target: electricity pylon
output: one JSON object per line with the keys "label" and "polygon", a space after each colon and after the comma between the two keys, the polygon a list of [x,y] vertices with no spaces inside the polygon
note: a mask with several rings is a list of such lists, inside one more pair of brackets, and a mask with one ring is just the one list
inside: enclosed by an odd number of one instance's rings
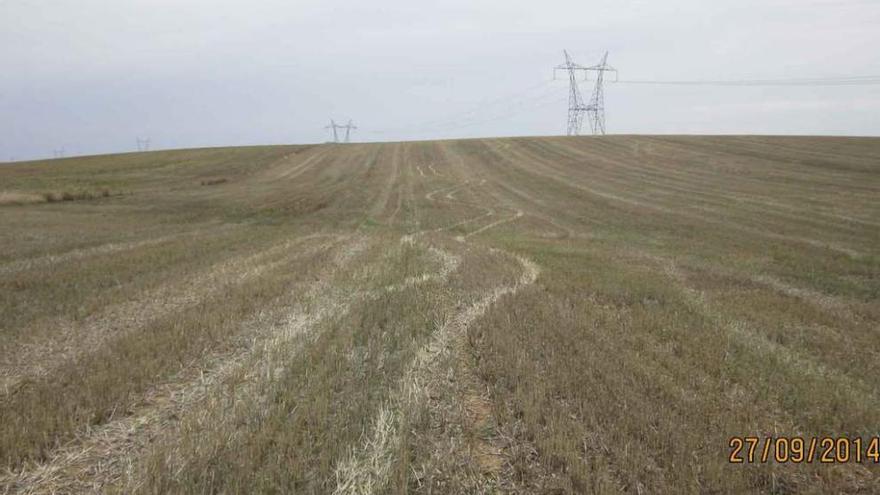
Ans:
{"label": "electricity pylon", "polygon": [[617,75],[617,70],[607,64],[608,53],[607,50],[601,61],[598,65],[587,67],[585,71],[593,71],[597,72],[597,76],[596,81],[590,102],[586,107],[586,111],[589,116],[589,121],[591,129],[593,135],[605,135],[606,131],[605,124],[604,99],[604,72],[615,72]]}
{"label": "electricity pylon", "polygon": [[345,136],[345,142],[348,143],[350,142],[350,134],[351,130],[356,129],[358,128],[353,124],[351,118],[346,126],[340,126],[345,128],[346,129]]}
{"label": "electricity pylon", "polygon": [[333,140],[334,144],[339,142],[337,128],[339,127],[332,118],[329,125],[324,127],[326,128],[324,129],[332,129],[333,136]]}
{"label": "electricity pylon", "polygon": [[[327,129],[332,129],[333,135],[333,142],[338,143],[342,142],[349,143],[350,139],[351,130],[357,128],[350,119],[347,125],[336,124],[332,118],[330,124],[324,127]],[[340,141],[338,130],[340,129],[345,129],[344,141]]]}
{"label": "electricity pylon", "polygon": [[[599,65],[587,67],[574,63],[568,53],[564,49],[565,63],[554,68],[554,78],[557,70],[567,70],[569,75],[569,101],[567,125],[567,136],[579,135],[585,112],[589,117],[590,128],[593,135],[605,135],[604,103],[604,73],[612,71],[617,73],[616,69],[607,64],[608,51],[607,51]],[[576,74],[577,71],[583,71],[585,79],[590,71],[597,71],[597,77],[590,103],[585,105],[581,97]]]}
{"label": "electricity pylon", "polygon": [[567,125],[567,135],[574,136],[579,134],[583,119],[583,115],[587,110],[587,106],[583,103],[577,83],[576,71],[584,71],[585,77],[587,68],[574,63],[566,50],[564,50],[565,61],[566,62],[554,68],[554,78],[557,70],[567,70],[569,77],[569,99]]}
{"label": "electricity pylon", "polygon": [[149,151],[150,142],[150,138],[144,138],[142,139],[139,137],[136,138],[137,142],[137,148],[139,152],[144,152]]}

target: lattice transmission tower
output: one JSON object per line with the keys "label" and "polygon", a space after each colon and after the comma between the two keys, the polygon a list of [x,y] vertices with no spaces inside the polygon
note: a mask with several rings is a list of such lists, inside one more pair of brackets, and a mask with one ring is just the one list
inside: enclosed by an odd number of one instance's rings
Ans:
{"label": "lattice transmission tower", "polygon": [[[332,118],[330,124],[325,127],[325,129],[332,129],[334,143],[341,143],[339,142],[349,143],[352,130],[357,128],[350,119],[346,125],[337,124]],[[339,130],[345,129],[344,138],[343,136],[344,141],[340,141]]]}
{"label": "lattice transmission tower", "polygon": [[617,70],[607,64],[608,52],[606,52],[598,65],[587,67],[585,71],[595,71],[597,75],[596,81],[590,102],[586,107],[586,111],[589,116],[589,121],[591,129],[593,135],[605,135],[606,131],[605,124],[604,95],[604,76],[605,72],[613,72],[617,75]]}
{"label": "lattice transmission tower", "polygon": [[576,71],[584,71],[585,75],[587,68],[574,63],[566,50],[564,50],[565,63],[559,65],[554,68],[554,78],[558,70],[564,70],[568,72],[569,78],[569,99],[567,123],[567,135],[572,136],[579,135],[584,115],[587,110],[587,106],[583,102],[577,82]]}
{"label": "lattice transmission tower", "polygon": [[349,144],[350,140],[350,135],[352,130],[357,129],[357,128],[353,123],[351,118],[345,126],[340,126],[345,128],[345,133],[344,142]]}
{"label": "lattice transmission tower", "polygon": [[338,143],[339,141],[337,128],[340,127],[337,125],[333,119],[330,119],[330,124],[324,127],[326,129],[332,129],[333,141],[331,142]]}
{"label": "lattice transmission tower", "polygon": [[[569,101],[567,121],[567,136],[579,135],[585,114],[589,115],[589,121],[591,129],[593,135],[605,135],[604,104],[604,73],[611,71],[618,72],[607,64],[608,53],[606,52],[600,64],[589,67],[574,63],[566,50],[564,49],[565,63],[554,67],[554,78],[557,70],[564,70],[568,72],[569,78]],[[583,71],[585,79],[590,71],[597,71],[597,78],[589,105],[584,104],[578,86],[577,71]]]}

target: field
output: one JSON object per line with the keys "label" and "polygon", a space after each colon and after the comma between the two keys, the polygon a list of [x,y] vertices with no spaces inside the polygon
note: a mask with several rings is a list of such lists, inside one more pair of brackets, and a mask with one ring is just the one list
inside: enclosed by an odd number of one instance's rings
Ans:
{"label": "field", "polygon": [[76,158],[0,165],[0,493],[495,493],[879,493],[880,467],[872,462],[729,464],[730,436],[843,436],[869,438],[880,434],[880,138],[614,136],[599,138],[521,138],[399,143],[197,149]]}

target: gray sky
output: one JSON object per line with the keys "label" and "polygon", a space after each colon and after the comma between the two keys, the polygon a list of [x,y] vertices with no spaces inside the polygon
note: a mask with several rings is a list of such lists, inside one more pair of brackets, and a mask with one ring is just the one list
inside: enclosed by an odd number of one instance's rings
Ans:
{"label": "gray sky", "polygon": [[[609,49],[609,63],[620,70],[620,79],[689,80],[797,78],[880,75],[880,0],[666,0],[662,2],[610,0],[445,0],[441,2],[386,0],[347,2],[336,0],[0,0],[0,160],[52,157],[52,150],[64,147],[69,155],[133,150],[136,136],[149,136],[157,148],[325,141],[327,119],[352,120],[361,127],[353,136],[361,141],[514,135],[543,135],[564,133],[567,87],[564,78],[552,81],[552,67],[562,62],[562,48],[567,48],[579,64],[592,65]],[[608,133],[735,133],[880,135],[880,85],[832,87],[697,87],[609,84],[606,91]],[[581,89],[587,98],[592,86],[585,82]]]}

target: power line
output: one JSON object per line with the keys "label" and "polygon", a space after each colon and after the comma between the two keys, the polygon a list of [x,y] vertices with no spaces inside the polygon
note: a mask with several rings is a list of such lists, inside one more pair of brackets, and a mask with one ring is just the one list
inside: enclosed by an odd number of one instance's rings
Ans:
{"label": "power line", "polygon": [[[565,97],[558,94],[557,89],[551,87],[550,90],[535,96],[524,98],[514,102],[507,102],[507,107],[498,107],[488,114],[480,117],[474,116],[464,119],[449,120],[440,125],[425,125],[414,127],[400,128],[399,131],[420,132],[432,131],[441,132],[446,132],[475,126],[507,119],[533,109],[544,106],[549,103],[560,103],[565,101]],[[383,134],[394,132],[393,130],[384,130],[380,131],[369,131],[374,134]]]}
{"label": "power line", "polygon": [[646,85],[669,85],[692,86],[855,86],[876,85],[880,84],[880,76],[849,76],[845,77],[813,78],[760,79],[711,80],[621,80],[613,81],[617,84]]}
{"label": "power line", "polygon": [[490,112],[481,116],[474,115],[470,117],[463,119],[450,120],[441,125],[421,126],[415,129],[422,131],[437,130],[452,130],[504,119],[522,112],[523,111],[539,106],[543,106],[551,97],[558,101],[564,101],[564,97],[560,97],[556,89],[554,88],[534,96],[522,98],[515,101],[509,101],[505,107],[497,107]]}
{"label": "power line", "polygon": [[447,116],[441,120],[429,121],[423,124],[423,126],[429,126],[436,123],[445,123],[451,121],[459,120],[487,109],[500,104],[509,104],[511,100],[524,96],[532,92],[546,87],[552,83],[552,80],[545,80],[511,94],[501,96],[491,99],[483,101],[468,110]]}
{"label": "power line", "polygon": [[[835,86],[880,84],[880,76],[856,76],[824,78],[750,79],[720,80],[632,80],[606,79],[604,72],[618,72],[607,63],[607,52],[599,64],[587,67],[574,63],[565,51],[566,62],[553,70],[569,70],[569,113],[567,123],[567,134],[579,133],[583,117],[588,115],[592,133],[600,135],[605,134],[604,83],[609,82],[618,84],[645,85],[728,86]],[[370,134],[382,135],[402,132],[449,131],[506,119],[538,106],[553,102],[564,101],[565,97],[560,98],[553,87],[536,95],[532,93],[551,84],[553,80],[546,80],[508,95],[500,96],[481,102],[471,109],[451,114],[443,118],[426,121],[419,125],[366,131]],[[585,81],[590,71],[597,75],[590,102],[585,104],[581,96],[577,79],[571,76],[578,71],[583,71]],[[333,142],[347,141],[350,130],[356,128],[349,120],[350,129],[331,121],[326,128],[334,130]],[[346,135],[343,139],[336,130],[346,129]]]}
{"label": "power line", "polygon": [[447,131],[456,130],[474,126],[498,121],[505,120],[529,110],[544,106],[548,103],[561,103],[566,101],[566,97],[558,95],[555,92],[546,94],[539,98],[525,99],[519,102],[519,104],[510,106],[506,111],[500,114],[479,118],[474,118],[457,122],[441,127],[435,127],[427,130]]}
{"label": "power line", "polygon": [[[449,114],[441,118],[425,121],[415,127],[410,126],[367,131],[371,134],[387,134],[401,132],[410,132],[415,131],[419,132],[435,130],[453,129],[471,125],[471,122],[476,123],[486,121],[478,116],[487,112],[505,111],[510,109],[512,101],[526,101],[537,98],[533,96],[525,96],[547,87],[553,83],[553,79],[548,79],[512,93],[485,100],[466,110]],[[536,96],[543,99],[549,92],[545,91]],[[555,89],[549,88],[552,93],[556,93]]]}

